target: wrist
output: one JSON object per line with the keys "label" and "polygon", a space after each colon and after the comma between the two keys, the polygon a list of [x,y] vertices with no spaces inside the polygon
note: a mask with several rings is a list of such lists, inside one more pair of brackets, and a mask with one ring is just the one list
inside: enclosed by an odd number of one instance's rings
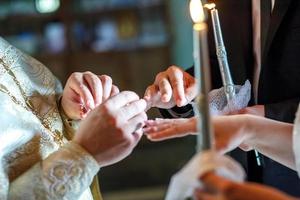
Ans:
{"label": "wrist", "polygon": [[258,138],[257,133],[257,119],[258,117],[251,115],[245,114],[247,115],[243,115],[242,129],[240,130],[243,132],[244,136],[244,142],[252,148],[256,148],[254,147],[256,143],[255,140]]}
{"label": "wrist", "polygon": [[78,135],[77,133],[74,138],[72,141],[72,143],[76,144],[76,145],[81,147],[81,149],[82,149],[95,159],[96,161],[100,167],[101,167],[100,163],[95,155],[94,151],[90,148],[89,149],[88,145],[85,145],[84,141],[80,138],[82,137],[77,137],[76,135]]}

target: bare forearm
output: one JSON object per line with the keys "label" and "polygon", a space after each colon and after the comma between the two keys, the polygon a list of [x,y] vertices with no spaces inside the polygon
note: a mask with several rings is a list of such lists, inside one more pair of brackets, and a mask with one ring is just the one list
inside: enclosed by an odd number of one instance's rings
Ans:
{"label": "bare forearm", "polygon": [[280,122],[264,118],[251,116],[247,116],[247,129],[249,130],[247,134],[251,134],[247,143],[257,150],[261,153],[282,164],[292,169],[295,169],[295,162],[292,145],[292,134],[293,126],[292,124]]}

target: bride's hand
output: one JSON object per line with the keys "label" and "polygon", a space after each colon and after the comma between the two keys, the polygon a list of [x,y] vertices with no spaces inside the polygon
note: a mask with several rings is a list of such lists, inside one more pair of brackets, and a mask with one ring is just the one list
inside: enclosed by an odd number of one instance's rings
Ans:
{"label": "bride's hand", "polygon": [[163,119],[149,120],[146,122],[146,126],[143,131],[147,136],[149,140],[154,141],[160,141],[173,138],[182,137],[192,134],[196,134],[196,118],[191,118],[189,119]]}
{"label": "bride's hand", "polygon": [[[214,148],[221,153],[225,153],[235,149],[235,148],[239,147],[245,151],[253,150],[252,149],[251,145],[248,145],[249,137],[251,136],[247,122],[249,117],[248,115],[236,115],[232,116],[220,116],[212,118],[212,121],[214,133],[213,136],[214,140]],[[154,141],[160,141],[168,139],[182,137],[193,134],[197,135],[197,123],[196,118],[191,118],[189,119],[164,119],[150,120],[146,122],[146,128],[144,128],[144,132],[147,136],[149,140]]]}

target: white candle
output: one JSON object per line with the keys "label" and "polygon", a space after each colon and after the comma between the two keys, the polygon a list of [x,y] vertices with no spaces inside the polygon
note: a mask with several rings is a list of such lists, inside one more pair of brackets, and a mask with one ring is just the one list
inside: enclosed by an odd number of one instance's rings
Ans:
{"label": "white candle", "polygon": [[210,115],[207,95],[209,91],[210,87],[210,74],[209,55],[207,37],[207,25],[205,22],[205,17],[203,8],[200,0],[191,0],[190,4],[190,8],[191,16],[194,22],[193,29],[193,52],[194,62],[195,76],[197,81],[198,89],[199,93],[197,99],[197,108],[195,109],[197,117],[198,126],[197,147],[198,151],[208,150],[212,147],[211,143],[212,139],[212,128],[210,120]]}
{"label": "white candle", "polygon": [[216,52],[221,73],[222,79],[223,84],[226,96],[228,101],[232,99],[233,98],[235,94],[235,90],[234,85],[229,67],[226,49],[224,44],[222,32],[219,17],[218,11],[215,7],[215,4],[206,4],[205,7],[211,10],[212,26],[213,24],[214,35],[216,48]]}

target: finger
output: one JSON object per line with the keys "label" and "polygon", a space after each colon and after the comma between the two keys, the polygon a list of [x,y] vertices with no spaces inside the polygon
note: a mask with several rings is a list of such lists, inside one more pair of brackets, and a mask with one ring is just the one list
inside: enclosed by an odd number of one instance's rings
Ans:
{"label": "finger", "polygon": [[146,134],[151,134],[163,131],[168,129],[172,127],[172,123],[164,123],[166,124],[161,124],[157,126],[145,126],[147,127],[143,128],[143,132]]}
{"label": "finger", "polygon": [[120,118],[123,122],[127,121],[137,115],[145,111],[147,105],[145,100],[144,99],[140,99],[140,100],[132,102],[129,104],[119,109],[118,114]]}
{"label": "finger", "polygon": [[189,82],[187,86],[185,88],[185,97],[187,101],[186,103],[188,103],[192,101],[192,100],[196,98],[197,94],[197,89],[196,80],[192,77],[189,78],[192,79],[187,82]]}
{"label": "finger", "polygon": [[144,96],[145,101],[146,99],[147,105],[146,111],[150,109],[152,107],[157,106],[156,104],[155,106],[156,99],[160,99],[160,97],[156,95],[159,95],[159,92],[156,86],[154,85],[149,86],[146,90]]}
{"label": "finger", "polygon": [[220,199],[219,197],[209,194],[200,189],[196,189],[194,193],[194,200],[216,200]]}
{"label": "finger", "polygon": [[145,90],[144,97],[143,97],[146,101],[150,101],[154,93],[155,89],[155,85],[150,85],[152,86],[147,87],[146,92]]}
{"label": "finger", "polygon": [[139,96],[135,93],[130,91],[124,91],[112,97],[106,101],[105,106],[106,106],[110,109],[118,110],[119,109],[132,102],[139,100]]}
{"label": "finger", "polygon": [[[144,133],[147,134],[153,133],[155,132],[159,132],[166,129],[170,128],[174,123],[173,124],[174,119],[157,119],[155,120],[147,120],[145,123],[145,128],[143,128]],[[176,118],[175,120],[177,120]]]}
{"label": "finger", "polygon": [[164,141],[165,140],[177,138],[182,137],[189,135],[189,133],[184,133],[176,131],[176,129],[174,128],[168,128],[168,129],[158,132],[147,133],[147,138],[150,140],[154,142]]}
{"label": "finger", "polygon": [[73,101],[69,99],[67,99],[65,103],[64,101],[64,104],[67,104],[68,108],[68,110],[72,111],[71,113],[72,117],[71,118],[75,120],[77,120],[81,119],[85,117],[86,111],[83,106],[82,103],[76,102],[78,101]]}
{"label": "finger", "polygon": [[154,120],[147,120],[145,123],[146,126],[158,126],[158,125],[171,123],[174,119],[164,119],[158,118]]}
{"label": "finger", "polygon": [[76,75],[76,77],[72,79],[70,85],[73,90],[82,98],[84,105],[87,110],[93,109],[94,107],[94,99],[90,91],[90,90],[86,84],[87,84],[84,80],[82,76],[83,75]]}
{"label": "finger", "polygon": [[110,97],[112,89],[112,80],[109,76],[105,75],[102,75],[99,77],[102,83],[103,91],[102,101],[104,102],[106,100]]}
{"label": "finger", "polygon": [[[189,120],[189,122],[181,123],[177,123],[176,125],[176,121],[173,121],[169,126],[169,128],[167,124],[166,126],[162,125],[161,127],[157,127],[158,131],[156,132],[147,133],[147,136],[149,140],[154,141],[161,141],[163,140],[175,138],[182,137],[189,135],[193,133],[196,134],[196,121],[193,117],[193,119]],[[166,127],[166,129],[163,128]]]}
{"label": "finger", "polygon": [[161,101],[164,102],[169,102],[171,100],[172,96],[172,88],[170,84],[168,79],[165,78],[163,79],[159,82],[159,90],[161,94]]}
{"label": "finger", "polygon": [[135,116],[129,120],[128,121],[125,126],[125,129],[127,133],[130,133],[134,135],[135,133],[139,133],[138,134],[137,136],[134,136],[135,141],[141,137],[141,129],[144,125],[144,123],[147,119],[147,116],[145,112],[144,112]]}
{"label": "finger", "polygon": [[90,72],[85,72],[83,75],[84,80],[88,83],[89,88],[93,96],[94,100],[96,106],[100,105],[102,102],[102,98],[103,92],[101,80],[94,74]]}
{"label": "finger", "polygon": [[172,67],[174,68],[169,68],[168,73],[169,78],[173,91],[173,95],[176,102],[177,106],[181,106],[185,104],[186,99],[185,97],[184,82],[184,78],[182,70],[178,68]]}
{"label": "finger", "polygon": [[222,177],[216,175],[212,172],[210,172],[205,174],[201,177],[200,177],[203,184],[204,184],[208,187],[214,190],[222,192],[226,192],[233,184],[234,183]]}
{"label": "finger", "polygon": [[112,87],[110,97],[117,95],[119,92],[120,94],[120,91],[118,87],[114,85],[112,85]]}

